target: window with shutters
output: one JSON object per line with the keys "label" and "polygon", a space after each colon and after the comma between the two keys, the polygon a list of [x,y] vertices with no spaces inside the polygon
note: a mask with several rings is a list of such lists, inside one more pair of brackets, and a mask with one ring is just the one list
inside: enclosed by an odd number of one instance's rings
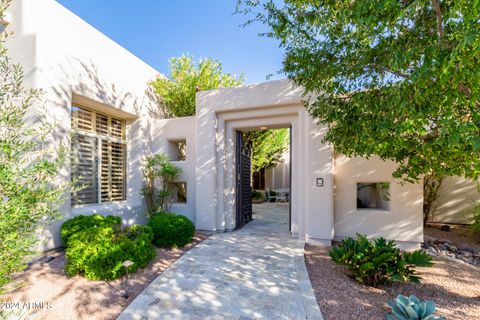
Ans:
{"label": "window with shutters", "polygon": [[71,178],[82,188],[71,195],[72,206],[107,202],[126,200],[126,183],[125,179],[126,161],[125,122],[126,121],[79,106],[72,106],[71,116],[73,135],[71,146]]}

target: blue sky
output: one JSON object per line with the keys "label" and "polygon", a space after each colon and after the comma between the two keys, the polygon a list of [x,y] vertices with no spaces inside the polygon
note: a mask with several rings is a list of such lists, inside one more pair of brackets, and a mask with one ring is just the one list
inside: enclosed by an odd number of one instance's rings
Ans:
{"label": "blue sky", "polygon": [[265,29],[260,25],[240,26],[247,18],[240,15],[231,15],[235,10],[236,0],[100,0],[56,0],[60,3],[115,41],[162,73],[168,74],[168,59],[173,56],[179,56],[184,53],[192,54],[195,58],[210,57],[220,60],[223,65],[224,71],[238,75],[243,72],[246,77],[246,83],[264,82],[268,74],[274,74],[270,79],[285,78],[277,73],[281,68],[283,52],[276,41],[256,35]]}

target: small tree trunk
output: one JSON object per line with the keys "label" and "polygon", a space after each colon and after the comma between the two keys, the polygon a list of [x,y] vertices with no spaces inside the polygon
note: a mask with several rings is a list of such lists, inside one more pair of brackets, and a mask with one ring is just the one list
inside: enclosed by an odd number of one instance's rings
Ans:
{"label": "small tree trunk", "polygon": [[437,198],[439,189],[441,186],[444,177],[440,177],[435,174],[435,172],[425,175],[424,180],[423,189],[424,193],[423,208],[423,225],[426,226],[427,222],[431,217],[435,210],[434,203]]}

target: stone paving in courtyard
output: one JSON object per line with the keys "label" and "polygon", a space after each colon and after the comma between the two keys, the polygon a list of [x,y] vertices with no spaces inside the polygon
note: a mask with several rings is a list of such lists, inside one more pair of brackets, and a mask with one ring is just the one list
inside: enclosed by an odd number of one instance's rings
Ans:
{"label": "stone paving in courtyard", "polygon": [[322,319],[306,270],[303,258],[303,243],[291,237],[288,232],[288,206],[271,204],[254,205],[254,221],[237,231],[213,235],[189,251],[150,284],[127,308],[118,319],[241,319]]}

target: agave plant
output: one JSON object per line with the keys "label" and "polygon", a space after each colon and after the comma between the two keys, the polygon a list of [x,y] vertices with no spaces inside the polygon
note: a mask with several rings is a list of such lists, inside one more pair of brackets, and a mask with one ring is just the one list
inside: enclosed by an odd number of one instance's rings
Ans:
{"label": "agave plant", "polygon": [[0,311],[0,320],[22,320],[26,319],[27,313],[28,315],[28,310],[26,309],[17,309],[13,310],[4,310]]}
{"label": "agave plant", "polygon": [[395,300],[387,302],[391,309],[391,313],[385,313],[384,319],[387,320],[444,320],[444,317],[432,315],[435,313],[435,306],[434,302],[430,300],[422,301],[414,295],[407,297],[399,294]]}

